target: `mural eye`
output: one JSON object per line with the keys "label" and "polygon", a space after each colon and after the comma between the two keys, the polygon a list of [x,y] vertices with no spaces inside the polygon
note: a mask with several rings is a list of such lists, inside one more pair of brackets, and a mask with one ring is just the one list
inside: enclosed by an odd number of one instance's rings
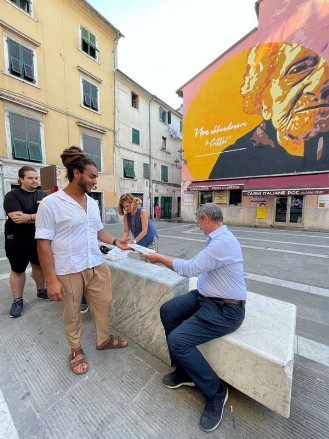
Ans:
{"label": "mural eye", "polygon": [[319,58],[317,56],[311,57],[312,56],[305,58],[295,63],[288,68],[285,74],[286,76],[289,75],[294,75],[302,73],[311,69],[319,62]]}

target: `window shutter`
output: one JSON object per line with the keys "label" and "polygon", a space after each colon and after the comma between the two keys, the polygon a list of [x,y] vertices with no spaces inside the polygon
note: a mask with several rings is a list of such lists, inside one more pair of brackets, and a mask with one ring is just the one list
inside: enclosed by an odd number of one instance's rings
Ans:
{"label": "window shutter", "polygon": [[33,59],[33,51],[25,47],[22,47],[23,57],[24,77],[26,79],[32,82],[34,82],[34,78]]}
{"label": "window shutter", "polygon": [[171,117],[172,115],[170,110],[168,113],[168,125],[172,124],[171,123]]}
{"label": "window shutter", "polygon": [[101,171],[101,140],[98,138],[91,136],[87,135],[83,135],[82,137],[83,143],[83,147],[84,151],[88,153],[93,161],[97,164],[97,168]]}
{"label": "window shutter", "polygon": [[90,85],[91,94],[92,108],[97,111],[98,111],[98,92],[97,87],[91,84]]}
{"label": "window shutter", "polygon": [[143,178],[145,179],[149,179],[149,164],[145,163],[143,163]]}
{"label": "window shutter", "polygon": [[90,85],[87,81],[83,80],[83,102],[85,106],[91,108],[91,96]]}
{"label": "window shutter", "polygon": [[12,113],[9,114],[10,124],[10,130],[11,134],[13,155],[15,159],[23,159],[28,160],[29,158],[28,149],[26,140],[25,125],[25,118],[19,115]]}
{"label": "window shutter", "polygon": [[30,160],[40,162],[42,161],[41,140],[40,135],[40,122],[26,117],[26,128],[28,145]]}
{"label": "window shutter", "polygon": [[16,75],[21,77],[22,75],[22,67],[20,49],[20,45],[14,41],[8,38],[7,39],[8,49],[8,53],[10,61],[10,72]]}
{"label": "window shutter", "polygon": [[136,129],[132,128],[132,143],[137,144],[135,145],[140,145],[140,131]]}

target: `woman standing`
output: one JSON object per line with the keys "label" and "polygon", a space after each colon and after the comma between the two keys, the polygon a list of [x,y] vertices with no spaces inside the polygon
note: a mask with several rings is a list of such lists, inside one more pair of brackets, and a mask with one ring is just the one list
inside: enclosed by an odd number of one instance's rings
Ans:
{"label": "woman standing", "polygon": [[122,195],[119,200],[118,211],[121,216],[124,216],[124,230],[121,239],[128,239],[130,231],[134,238],[133,242],[145,247],[158,251],[158,234],[145,208],[144,208],[137,204],[135,197],[132,194],[128,193]]}

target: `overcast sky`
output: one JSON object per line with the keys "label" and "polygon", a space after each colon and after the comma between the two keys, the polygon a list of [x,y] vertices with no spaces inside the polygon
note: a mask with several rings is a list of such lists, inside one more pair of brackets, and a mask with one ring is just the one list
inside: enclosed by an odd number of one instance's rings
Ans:
{"label": "overcast sky", "polygon": [[183,100],[176,95],[176,90],[209,64],[222,53],[258,25],[254,8],[255,0],[102,0],[86,0],[94,7],[114,26],[120,30],[125,37],[120,39],[118,49],[118,68],[151,93],[156,95],[168,104],[175,108],[179,107]]}

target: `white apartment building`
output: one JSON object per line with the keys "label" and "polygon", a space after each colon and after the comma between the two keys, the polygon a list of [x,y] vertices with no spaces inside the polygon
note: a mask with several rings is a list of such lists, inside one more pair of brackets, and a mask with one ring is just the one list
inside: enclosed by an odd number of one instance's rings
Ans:
{"label": "white apartment building", "polygon": [[161,207],[161,219],[180,218],[181,192],[182,137],[182,114],[168,105],[156,96],[150,93],[121,71],[116,69],[115,76],[115,141],[114,152],[115,168],[114,172],[115,178],[115,191],[118,200],[123,193],[130,193],[141,199],[143,205],[154,217],[154,206],[158,203]]}

